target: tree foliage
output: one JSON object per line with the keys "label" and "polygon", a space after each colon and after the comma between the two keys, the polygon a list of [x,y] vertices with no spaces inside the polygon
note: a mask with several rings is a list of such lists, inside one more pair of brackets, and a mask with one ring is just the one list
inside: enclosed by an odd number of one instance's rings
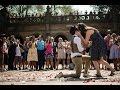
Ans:
{"label": "tree foliage", "polygon": [[56,5],[56,11],[59,11],[57,12],[63,15],[67,15],[74,11],[74,10],[71,5]]}
{"label": "tree foliage", "polygon": [[58,14],[67,15],[71,14],[69,13],[74,11],[74,10],[71,5],[51,5],[51,10],[52,14],[56,14],[57,13]]}
{"label": "tree foliage", "polygon": [[58,8],[60,13],[64,15],[67,15],[74,11],[74,10],[71,5],[60,5]]}
{"label": "tree foliage", "polygon": [[[45,12],[46,8],[47,5],[10,5],[7,7],[9,12],[12,13],[14,13],[18,15],[19,16],[25,16],[29,14],[29,13],[36,14],[34,13],[39,13],[40,14]],[[51,10],[52,14],[57,14],[55,13],[59,14],[68,15],[71,11],[72,13],[74,9],[73,9],[71,5],[50,5]]]}
{"label": "tree foliage", "polygon": [[9,5],[8,7],[8,11],[11,13],[15,13],[19,16],[25,16],[29,14],[30,13],[39,13],[43,12],[44,8],[43,9],[43,5]]}
{"label": "tree foliage", "polygon": [[120,11],[120,6],[118,5],[92,5],[90,6],[94,8],[93,9],[97,11],[107,12],[110,11],[108,12],[119,13]]}

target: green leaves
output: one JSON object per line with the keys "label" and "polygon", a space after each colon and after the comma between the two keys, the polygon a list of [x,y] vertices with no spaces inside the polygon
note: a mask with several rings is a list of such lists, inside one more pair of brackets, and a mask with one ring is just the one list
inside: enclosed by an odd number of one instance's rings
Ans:
{"label": "green leaves", "polygon": [[44,10],[44,6],[42,5],[9,5],[8,8],[8,10],[11,14],[14,13],[20,16],[25,16],[29,14],[30,13],[42,13]]}

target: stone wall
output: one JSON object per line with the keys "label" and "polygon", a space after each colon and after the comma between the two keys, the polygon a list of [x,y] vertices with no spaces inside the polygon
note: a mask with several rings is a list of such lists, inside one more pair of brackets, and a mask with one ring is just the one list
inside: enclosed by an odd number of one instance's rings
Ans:
{"label": "stone wall", "polygon": [[[35,33],[43,34],[46,38],[47,35],[50,35],[54,37],[57,37],[57,35],[63,35],[68,39],[70,39],[69,28],[70,25],[75,25],[78,23],[64,23],[62,24],[50,24],[49,28],[46,28],[46,24],[42,24],[32,25],[34,24],[30,25],[21,25],[23,24],[16,25],[14,24],[12,25],[8,28],[8,32],[11,33],[18,34],[18,33],[23,36],[26,36],[31,35]],[[97,28],[101,33],[105,33],[107,29],[111,29],[111,30],[113,29],[113,25],[112,23],[100,22],[85,22],[85,24],[86,24],[93,27]]]}

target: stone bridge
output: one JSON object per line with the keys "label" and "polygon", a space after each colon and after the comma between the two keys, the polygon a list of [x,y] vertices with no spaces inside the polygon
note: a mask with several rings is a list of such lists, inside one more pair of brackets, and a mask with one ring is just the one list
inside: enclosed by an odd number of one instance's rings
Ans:
{"label": "stone bridge", "polygon": [[[82,22],[88,25],[92,26],[96,28],[104,35],[107,29],[111,29],[112,31],[118,33],[116,34],[120,34],[120,30],[119,32],[120,26],[120,18],[118,13],[117,16],[112,15],[114,14],[107,13],[105,14],[101,12],[95,13],[97,12],[94,12],[86,13],[82,15],[70,13],[69,15],[53,15],[47,11],[46,10],[46,14],[43,16],[23,16],[25,17],[19,16],[9,16],[9,23],[7,29],[3,31],[8,34],[14,34],[23,36],[23,37],[37,33],[37,34],[41,34],[45,37],[49,35],[55,37],[56,41],[58,37],[62,37],[64,39],[70,40],[69,28],[71,25],[75,25]],[[117,18],[114,18],[115,17]]]}

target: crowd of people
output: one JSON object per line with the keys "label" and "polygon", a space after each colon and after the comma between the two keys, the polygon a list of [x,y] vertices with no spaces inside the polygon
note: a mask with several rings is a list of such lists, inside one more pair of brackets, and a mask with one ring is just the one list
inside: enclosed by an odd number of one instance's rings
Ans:
{"label": "crowd of people", "polygon": [[[62,36],[58,38],[58,42],[56,42],[54,41],[54,37],[48,35],[46,39],[43,38],[43,35],[39,35],[37,38],[33,35],[32,37],[29,36],[25,37],[24,42],[25,43],[21,43],[20,40],[13,35],[9,36],[11,37],[1,36],[0,43],[0,69],[1,71],[8,70],[20,70],[24,69],[33,70],[58,70],[59,68],[58,69],[59,64],[62,64],[62,69],[70,69],[70,64],[76,64],[75,66],[78,64],[74,63],[76,61],[71,59],[75,58],[74,57],[74,54],[70,53],[73,52],[73,48],[71,42],[72,41],[63,40]],[[96,68],[97,72],[96,76],[101,76],[100,70],[100,64],[104,64],[102,65],[102,69],[107,69],[111,70],[111,75],[113,75],[115,70],[118,71],[120,70],[120,64],[119,66],[120,60],[120,36],[114,33],[112,33],[109,29],[105,37],[103,37],[100,35],[98,30],[92,27],[87,26],[84,24],[79,24],[78,23],[77,28],[73,26],[70,32],[73,36],[79,35],[78,36],[80,39],[81,44],[79,43],[78,50],[77,52],[79,52],[83,55],[87,55],[86,54],[90,56],[92,61],[90,65],[90,69],[95,68]],[[114,65],[114,69],[108,64],[110,64],[113,63]],[[74,35],[77,32],[75,31],[80,31],[81,34],[78,34]],[[82,63],[82,67],[84,70],[84,63]],[[78,40],[76,38],[76,45],[79,40],[78,38]],[[86,37],[83,36],[86,34]],[[81,48],[80,47],[82,44]],[[73,32],[74,30],[74,34]]]}
{"label": "crowd of people", "polygon": [[109,64],[112,63],[114,64],[114,67],[116,71],[119,71],[120,67],[119,65],[120,61],[120,36],[115,33],[112,33],[111,30],[107,30],[107,34],[104,38],[105,41],[107,46],[107,57],[105,58],[107,62],[108,61]]}
{"label": "crowd of people", "polygon": [[16,36],[12,35],[9,37],[3,37],[3,45],[1,47],[1,53],[3,53],[4,58],[2,59],[1,60],[3,64],[3,69],[1,66],[1,69],[6,70],[19,70],[23,69],[36,70],[42,70],[46,69],[49,70],[58,69],[58,66],[61,62],[62,66],[62,69],[68,68],[70,63],[71,63],[70,54],[70,42],[66,40],[63,40],[63,38],[59,37],[57,42],[54,41],[54,37],[49,36],[44,40],[43,36],[41,35],[40,35],[36,38],[33,34],[32,38],[31,36],[27,36],[24,40],[24,41],[23,45],[20,41],[20,39],[14,37]]}
{"label": "crowd of people", "polygon": [[[92,64],[93,63],[95,70],[96,68],[96,72],[95,76],[98,77],[102,77],[100,70],[100,66],[101,64],[105,66],[105,67],[111,71],[112,72],[108,75],[111,76],[115,75],[115,71],[118,70],[117,65],[119,64],[119,60],[120,58],[117,56],[119,56],[120,48],[119,40],[119,36],[117,37],[118,36],[114,33],[113,32],[111,36],[110,33],[110,31],[108,31],[109,35],[105,36],[105,38],[103,38],[98,29],[95,28],[87,25],[83,23],[78,23],[78,24],[71,27],[69,32],[73,37],[71,41],[71,55],[72,61],[75,65],[75,71],[77,71],[73,74],[64,74],[61,72],[55,77],[72,77],[79,78],[81,76],[82,64],[82,63],[85,59],[91,60]],[[90,59],[89,58],[88,56],[84,56],[83,53],[84,50],[89,47],[89,53]],[[85,70],[83,76],[83,77],[87,77],[89,76],[88,71],[88,69],[86,69],[88,64],[86,64]],[[114,63],[114,67],[111,66],[109,62],[110,57],[116,58],[112,61],[116,63]],[[108,52],[108,48],[106,47],[110,47],[110,52]],[[110,36],[110,38],[108,41],[108,36]],[[115,40],[114,42],[114,38],[115,36]],[[85,58],[86,57],[88,58]]]}

